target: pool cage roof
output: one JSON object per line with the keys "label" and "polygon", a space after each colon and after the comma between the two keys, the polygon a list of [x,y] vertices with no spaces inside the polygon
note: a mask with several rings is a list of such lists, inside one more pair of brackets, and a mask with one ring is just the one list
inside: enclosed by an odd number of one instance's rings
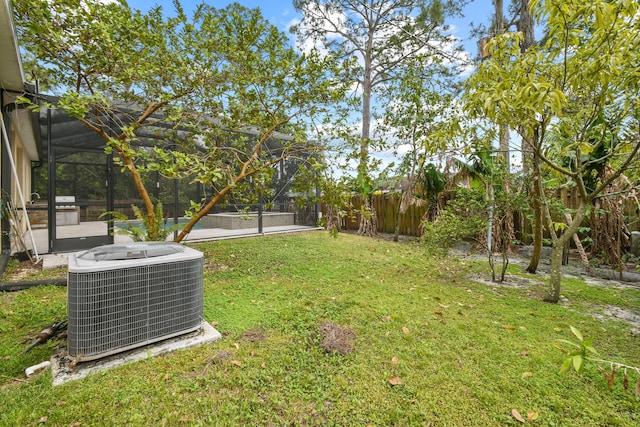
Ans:
{"label": "pool cage roof", "polygon": [[[100,134],[77,119],[70,116],[62,109],[42,109],[40,116],[40,126],[44,159],[48,158],[48,147],[55,149],[59,160],[67,156],[71,157],[81,152],[104,152],[106,141]],[[137,130],[135,144],[139,146],[156,146],[161,145],[165,147],[176,146],[176,140],[188,138],[188,131],[183,129],[175,130],[172,125],[162,121],[162,116],[151,116],[147,123]],[[297,174],[299,160],[290,159],[274,166],[274,177],[271,187],[273,194],[273,200],[265,200],[264,203],[274,203],[279,198],[282,203],[293,194],[290,190],[293,175]],[[91,120],[112,135],[118,135],[121,131],[121,127],[132,121],[135,116],[136,109],[126,105],[120,105],[108,114],[104,113],[90,115]],[[240,130],[230,130],[220,126],[220,134],[221,144],[225,144],[224,139],[230,140],[242,137],[251,139],[260,137],[258,130],[247,127]],[[292,137],[282,133],[275,133],[265,144],[265,150],[275,156],[279,155],[283,146],[283,141],[292,141]],[[193,194],[188,198],[198,201],[210,194],[210,190],[200,188],[199,195]],[[237,208],[241,208],[228,196],[225,204]],[[205,150],[204,144],[200,144],[198,148]],[[118,168],[114,168],[114,175],[118,175]]]}
{"label": "pool cage roof", "polygon": [[[72,148],[79,150],[92,150],[105,148],[105,139],[95,131],[74,117],[70,116],[62,109],[42,109],[40,117],[41,134],[43,139],[43,146],[45,150],[49,138],[53,146]],[[136,144],[143,146],[154,146],[161,142],[169,140],[168,136],[171,132],[179,139],[186,139],[189,131],[185,129],[176,130],[174,125],[163,121],[162,116],[157,114],[152,116],[136,132]],[[113,111],[88,115],[90,121],[115,136],[121,133],[122,126],[131,123],[140,110],[130,105],[121,105],[115,107]],[[218,119],[211,119],[210,123],[216,126],[230,139],[241,135],[248,137],[259,137],[260,133],[256,128],[247,127],[237,130],[225,128]],[[282,146],[282,141],[290,141],[294,139],[290,136],[279,132],[274,132],[267,142],[266,149],[277,153]],[[53,96],[44,99],[53,100]],[[175,145],[171,141],[168,145]]]}

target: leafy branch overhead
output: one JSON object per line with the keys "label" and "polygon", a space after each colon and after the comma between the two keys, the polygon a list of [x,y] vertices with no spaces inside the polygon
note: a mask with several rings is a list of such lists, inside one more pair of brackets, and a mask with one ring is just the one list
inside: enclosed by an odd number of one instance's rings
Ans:
{"label": "leafy branch overhead", "polygon": [[[537,22],[545,27],[546,33],[543,42],[525,51],[521,49],[524,34],[508,32],[493,38],[487,46],[490,57],[482,62],[467,82],[463,98],[464,108],[472,120],[493,122],[510,126],[520,134],[525,142],[523,157],[530,152],[535,161],[532,170],[535,193],[540,197],[536,215],[543,219],[552,241],[553,250],[549,285],[545,300],[556,303],[560,298],[562,248],[578,230],[593,203],[636,162],[640,144],[637,92],[640,76],[636,71],[638,61],[637,36],[639,27],[637,2],[611,2],[603,0],[576,2],[533,0],[529,5]],[[551,201],[544,191],[542,178],[546,175],[553,178],[560,186],[577,188],[580,203],[573,213],[572,224],[560,229],[554,227],[549,205]]]}
{"label": "leafy branch overhead", "polygon": [[61,108],[101,136],[105,142],[105,149],[132,179],[144,205],[143,211],[152,229],[157,220],[155,205],[145,179],[150,171],[157,171],[168,177],[179,177],[214,187],[213,195],[203,203],[178,239],[182,239],[199,219],[235,187],[251,176],[268,181],[271,165],[290,157],[307,158],[320,147],[306,142],[309,126],[326,120],[328,107],[342,97],[344,87],[331,77],[338,64],[331,59],[314,54],[301,55],[288,45],[287,37],[262,17],[259,9],[251,10],[234,3],[220,10],[204,3],[197,7],[189,18],[178,1],[174,2],[175,13],[168,18],[158,5],[146,13],[131,9],[124,1],[98,2],[75,0],[18,0],[15,5],[16,21],[21,44],[26,49],[25,66],[45,91],[59,96],[49,98],[42,106]]}

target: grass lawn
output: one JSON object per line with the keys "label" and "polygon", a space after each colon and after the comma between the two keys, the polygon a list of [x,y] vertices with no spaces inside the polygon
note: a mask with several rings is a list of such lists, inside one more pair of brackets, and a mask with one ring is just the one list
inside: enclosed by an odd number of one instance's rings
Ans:
{"label": "grass lawn", "polygon": [[554,305],[542,303],[543,277],[524,274],[521,267],[511,266],[507,285],[481,283],[473,278],[490,278],[487,262],[430,256],[414,242],[397,243],[342,234],[336,240],[323,232],[306,233],[204,243],[191,245],[205,253],[205,320],[214,324],[224,337],[215,343],[131,364],[52,388],[50,371],[26,380],[23,369],[50,358],[55,342],[37,348],[25,355],[19,354],[28,339],[49,323],[66,317],[66,288],[49,286],[0,295],[0,426],[50,425],[55,426],[143,425],[264,426],[332,425],[351,426],[498,426],[523,424],[513,415],[515,409],[529,426],[640,426],[640,403],[632,393],[638,374],[629,370],[629,391],[623,390],[622,372],[610,391],[595,364],[587,364],[583,375],[559,372],[564,356],[557,339],[571,339],[570,325],[595,338],[594,345],[603,357],[635,366],[640,366],[640,339],[629,324],[597,317],[612,306],[639,311],[640,289],[591,285],[580,279],[566,279],[563,284],[564,304]]}

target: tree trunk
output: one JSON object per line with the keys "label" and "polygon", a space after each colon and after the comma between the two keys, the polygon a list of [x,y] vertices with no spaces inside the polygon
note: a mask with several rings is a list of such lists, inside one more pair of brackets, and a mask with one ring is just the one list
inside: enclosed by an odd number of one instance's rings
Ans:
{"label": "tree trunk", "polygon": [[[369,152],[371,117],[371,106],[372,84],[371,79],[372,67],[371,58],[365,54],[364,61],[363,94],[362,97],[362,129],[358,171],[364,177],[369,175],[369,167],[368,162]],[[358,234],[363,235],[372,236],[377,235],[377,216],[371,202],[371,194],[363,194],[363,207]],[[366,52],[371,52],[373,40],[368,40]]]}
{"label": "tree trunk", "polygon": [[559,301],[560,295],[562,276],[562,263],[564,242],[563,235],[554,243],[551,258],[551,264],[550,277],[547,292],[543,299],[545,302],[556,303]]}
{"label": "tree trunk", "polygon": [[529,273],[534,274],[537,270],[542,250],[543,238],[543,221],[541,197],[543,197],[540,172],[540,167],[538,157],[534,154],[532,160],[533,164],[531,169],[533,174],[532,178],[531,195],[531,203],[534,214],[533,227],[533,250],[529,264],[526,270]]}
{"label": "tree trunk", "polygon": [[375,210],[373,207],[371,195],[363,199],[363,205],[361,211],[360,222],[358,231],[358,235],[373,236],[377,235],[377,215]]}
{"label": "tree trunk", "polygon": [[[543,232],[543,221],[542,216],[539,189],[537,183],[541,178],[538,158],[534,155],[538,137],[535,133],[534,135],[523,135],[521,145],[523,171],[526,175],[531,169],[533,172],[533,185],[531,189],[532,199],[532,207],[534,212],[533,235],[533,252],[528,266],[526,271],[530,273],[535,273],[539,263],[542,248]],[[523,39],[520,48],[521,52],[525,53],[529,48],[535,44],[534,33],[534,21],[529,6],[529,0],[520,0],[519,19],[517,23],[517,30],[523,33]]]}
{"label": "tree trunk", "polygon": [[[589,260],[583,246],[577,233],[572,236],[577,249],[581,259],[581,261],[588,274],[590,271],[590,267]],[[573,221],[570,214],[568,212],[564,214],[567,224],[571,225]]]}
{"label": "tree trunk", "polygon": [[[550,277],[547,292],[543,299],[545,302],[558,303],[560,296],[562,277],[562,270],[563,248],[577,231],[585,216],[587,205],[591,201],[581,198],[580,203],[573,220],[572,224],[565,228],[561,235],[556,238],[554,231],[551,231],[553,242],[553,248],[551,258],[551,266]],[[550,221],[551,217],[546,219]]]}
{"label": "tree trunk", "polygon": [[[517,22],[517,30],[523,34],[523,39],[520,48],[521,52],[525,53],[529,48],[535,44],[534,33],[534,21],[529,6],[529,0],[520,0],[519,18]],[[531,147],[527,138],[523,136],[521,143],[522,160],[523,166],[523,171],[525,174],[529,171],[531,155]]]}
{"label": "tree trunk", "polygon": [[503,156],[505,163],[505,169],[507,174],[511,173],[510,172],[510,151],[509,147],[510,141],[510,131],[509,126],[501,124],[499,127],[500,155]]}

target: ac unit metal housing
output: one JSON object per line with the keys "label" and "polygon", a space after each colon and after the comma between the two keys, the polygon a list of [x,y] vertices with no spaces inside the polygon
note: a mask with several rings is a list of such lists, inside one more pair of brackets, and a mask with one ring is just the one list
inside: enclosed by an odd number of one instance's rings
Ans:
{"label": "ac unit metal housing", "polygon": [[201,325],[203,314],[203,254],[196,250],[173,242],[143,242],[100,246],[87,251],[70,254],[68,264],[68,353],[78,361],[93,360],[197,330]]}

